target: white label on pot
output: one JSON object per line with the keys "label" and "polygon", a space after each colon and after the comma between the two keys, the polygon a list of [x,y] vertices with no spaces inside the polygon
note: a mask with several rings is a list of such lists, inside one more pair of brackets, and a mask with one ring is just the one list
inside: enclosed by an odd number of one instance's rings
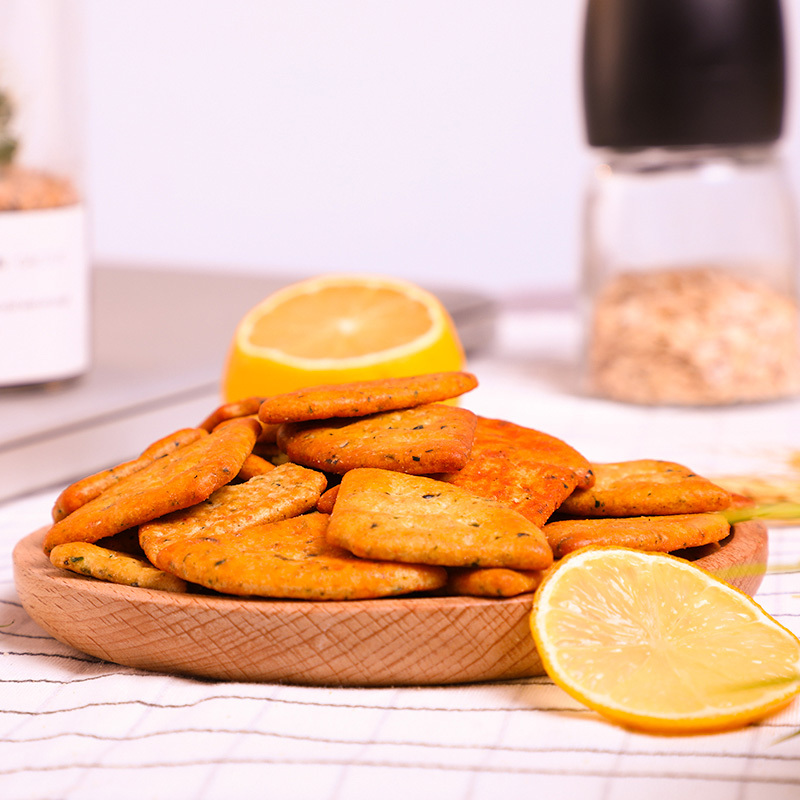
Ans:
{"label": "white label on pot", "polygon": [[75,376],[87,370],[89,359],[89,274],[84,209],[79,204],[55,209],[0,212],[0,386],[40,383]]}

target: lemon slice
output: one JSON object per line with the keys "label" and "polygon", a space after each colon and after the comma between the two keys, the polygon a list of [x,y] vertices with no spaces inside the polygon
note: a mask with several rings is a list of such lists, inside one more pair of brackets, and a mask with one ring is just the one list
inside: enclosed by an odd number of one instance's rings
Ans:
{"label": "lemon slice", "polygon": [[531,630],[545,669],[553,681],[578,700],[607,717],[632,728],[657,733],[695,733],[735,728],[760,718],[789,702],[800,690],[800,640],[771,617],[748,596],[701,569],[673,556],[614,547],[582,549],[564,558],[549,572],[536,594],[531,615]]}
{"label": "lemon slice", "polygon": [[371,275],[326,275],[293,284],[268,297],[246,314],[237,327],[223,375],[223,394],[227,402],[254,396],[277,394],[315,385],[460,370],[465,362],[463,349],[450,316],[436,296],[412,283],[388,277]]}

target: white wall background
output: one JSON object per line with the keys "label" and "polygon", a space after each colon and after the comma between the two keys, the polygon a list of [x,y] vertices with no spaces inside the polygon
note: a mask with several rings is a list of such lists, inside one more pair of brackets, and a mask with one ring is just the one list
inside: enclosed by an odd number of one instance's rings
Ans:
{"label": "white wall background", "polygon": [[[86,184],[92,209],[95,260],[300,275],[333,270],[376,271],[439,285],[458,282],[501,294],[555,290],[572,286],[578,271],[581,194],[590,159],[584,144],[579,91],[580,42],[584,0],[94,0],[78,0],[83,13],[88,114],[86,120]],[[800,186],[800,134],[794,121],[797,64],[792,63],[789,120],[785,147],[792,174]],[[793,50],[800,50],[795,20],[799,0],[785,0]]]}

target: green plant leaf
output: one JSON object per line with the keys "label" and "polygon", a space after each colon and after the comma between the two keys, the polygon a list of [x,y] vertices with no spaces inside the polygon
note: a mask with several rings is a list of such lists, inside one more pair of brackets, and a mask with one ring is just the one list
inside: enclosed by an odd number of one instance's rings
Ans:
{"label": "green plant leaf", "polygon": [[758,519],[790,522],[795,521],[800,522],[800,503],[790,502],[780,502],[782,503],[760,504],[752,507],[727,509],[721,512],[731,524]]}

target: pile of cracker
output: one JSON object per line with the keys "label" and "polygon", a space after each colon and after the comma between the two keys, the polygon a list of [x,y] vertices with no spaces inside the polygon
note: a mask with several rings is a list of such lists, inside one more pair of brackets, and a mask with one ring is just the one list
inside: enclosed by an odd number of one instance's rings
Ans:
{"label": "pile of cracker", "polygon": [[310,388],[272,397],[255,397],[219,407],[197,427],[183,429],[152,444],[137,458],[69,485],[58,497],[43,547],[53,565],[101,580],[155,589],[303,600],[369,599],[414,593],[506,597],[534,591],[555,559],[583,546],[618,545],[653,551],[675,551],[719,541],[731,532],[722,511],[734,502],[729,493],[677,463],[649,460],[595,465],[561,439],[511,422],[482,417],[451,401],[478,386],[472,373],[454,372]]}

